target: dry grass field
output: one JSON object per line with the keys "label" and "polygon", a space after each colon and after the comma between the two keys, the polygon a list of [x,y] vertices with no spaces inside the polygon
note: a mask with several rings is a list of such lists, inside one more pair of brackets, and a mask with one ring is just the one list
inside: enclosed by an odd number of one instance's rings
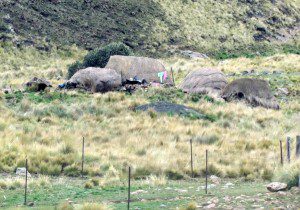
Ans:
{"label": "dry grass field", "polygon": [[[280,174],[285,172],[277,172],[280,167],[279,148],[279,140],[285,140],[288,135],[294,139],[299,133],[300,106],[299,101],[300,55],[275,55],[270,57],[242,58],[223,60],[205,59],[191,60],[180,58],[170,58],[163,61],[168,68],[173,67],[177,85],[188,72],[201,67],[213,67],[221,69],[225,74],[238,73],[230,79],[242,77],[239,73],[245,70],[255,70],[257,77],[268,79],[274,92],[280,87],[287,87],[291,95],[278,97],[281,107],[279,111],[259,107],[253,108],[243,103],[216,101],[209,97],[184,94],[175,88],[165,89],[150,88],[146,91],[140,90],[132,95],[120,92],[111,92],[104,94],[92,94],[74,91],[60,92],[53,88],[43,93],[20,92],[23,83],[34,76],[43,77],[51,80],[54,86],[63,82],[68,64],[83,56],[84,52],[74,48],[71,53],[56,51],[43,54],[29,47],[21,51],[9,47],[0,49],[1,68],[1,88],[11,84],[15,92],[7,95],[1,93],[0,141],[1,145],[0,170],[4,172],[14,172],[17,167],[24,166],[25,157],[29,158],[29,172],[37,174],[79,176],[80,166],[82,137],[86,138],[86,162],[85,173],[91,176],[100,175],[104,181],[118,180],[124,176],[128,166],[133,166],[133,176],[137,178],[146,177],[151,174],[159,177],[164,176],[175,179],[190,175],[190,167],[189,142],[191,138],[194,142],[195,175],[203,175],[205,149],[209,149],[209,169],[211,174],[229,178],[242,177],[247,180],[264,179],[271,180],[275,172]],[[132,111],[133,107],[152,101],[165,100],[187,105],[209,116],[212,121],[162,115],[151,112],[142,113]],[[272,71],[279,71],[282,73],[273,75]],[[262,74],[268,70],[269,74]]]}

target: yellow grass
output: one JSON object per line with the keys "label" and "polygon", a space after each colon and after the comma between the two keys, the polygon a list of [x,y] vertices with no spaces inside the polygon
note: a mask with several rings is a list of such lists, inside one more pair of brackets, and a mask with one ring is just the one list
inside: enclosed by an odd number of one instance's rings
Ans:
{"label": "yellow grass", "polygon": [[[0,109],[1,113],[0,122],[0,144],[4,146],[0,147],[0,171],[12,172],[18,166],[23,166],[25,157],[29,158],[30,171],[39,173],[52,174],[60,174],[64,164],[64,171],[80,170],[80,165],[82,137],[86,138],[86,163],[85,172],[91,175],[102,175],[117,180],[125,174],[128,166],[132,166],[134,176],[147,176],[151,174],[158,176],[150,178],[149,182],[159,185],[165,184],[164,176],[172,172],[184,175],[190,174],[190,167],[189,140],[194,139],[195,170],[196,174],[202,174],[206,163],[204,159],[205,149],[209,149],[209,160],[211,173],[221,176],[232,177],[242,176],[250,180],[262,177],[264,173],[272,175],[279,162],[279,140],[285,140],[286,136],[294,137],[299,134],[300,105],[297,97],[285,102],[281,102],[282,109],[278,111],[261,108],[252,108],[243,103],[212,103],[202,99],[197,104],[186,98],[174,100],[206,113],[217,116],[217,121],[193,120],[176,116],[172,117],[158,114],[154,116],[148,113],[135,113],[129,108],[149,102],[149,94],[156,93],[156,89],[148,92],[140,91],[131,96],[118,92],[91,95],[79,93],[72,91],[66,94],[74,96],[74,104],[58,100],[48,103],[36,103],[25,97],[19,104],[12,106],[7,103],[4,94],[0,95]],[[255,69],[259,71],[266,69],[293,72],[300,72],[300,55],[277,55],[270,57],[249,59],[243,58],[220,61],[210,59],[206,60],[190,60],[175,58],[164,60],[168,67],[174,67],[178,84],[189,71],[202,67],[215,67],[227,72],[236,72],[248,69]],[[47,77],[55,84],[61,83],[54,77],[47,76],[50,71],[59,72],[66,76],[66,66],[83,54],[79,53],[70,57],[60,57],[52,54],[49,58],[38,56],[42,59],[38,62],[31,56],[21,61],[20,70],[16,71],[12,70],[9,64],[4,62],[5,68],[1,68],[0,73],[5,79],[1,81],[2,87],[11,83],[16,88],[28,79],[34,75]],[[217,139],[215,143],[209,144],[201,144],[202,139]],[[56,114],[63,111],[64,115]],[[45,113],[48,109],[49,115]]]}

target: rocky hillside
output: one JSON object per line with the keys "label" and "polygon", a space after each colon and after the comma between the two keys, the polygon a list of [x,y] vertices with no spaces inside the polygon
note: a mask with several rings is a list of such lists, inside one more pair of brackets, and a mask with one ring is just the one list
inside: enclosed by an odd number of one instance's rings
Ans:
{"label": "rocky hillside", "polygon": [[85,48],[90,49],[111,41],[122,41],[137,51],[146,53],[157,54],[157,52],[171,52],[178,49],[190,49],[209,54],[231,53],[251,53],[259,51],[268,51],[276,49],[299,51],[300,5],[299,0],[175,0],[42,0],[38,1],[32,0],[1,0],[0,5],[0,39],[5,40],[12,40],[18,44],[35,45],[39,40],[45,43],[53,43],[63,45],[75,44]]}

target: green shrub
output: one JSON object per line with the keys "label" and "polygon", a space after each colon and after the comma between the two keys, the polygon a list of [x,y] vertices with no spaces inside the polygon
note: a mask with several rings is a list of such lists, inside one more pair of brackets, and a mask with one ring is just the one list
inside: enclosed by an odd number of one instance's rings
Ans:
{"label": "green shrub", "polygon": [[84,186],[85,189],[92,189],[94,186],[92,182],[90,181],[89,181],[85,183]]}
{"label": "green shrub", "polygon": [[172,170],[168,170],[167,172],[166,170],[166,175],[169,179],[174,180],[180,180],[184,178],[183,175],[177,172]]}
{"label": "green shrub", "polygon": [[190,202],[192,203],[189,203],[185,210],[196,210],[197,208],[197,204],[194,202]]}
{"label": "green shrub", "polygon": [[286,165],[283,167],[278,169],[275,173],[274,177],[274,181],[277,181],[282,182],[287,184],[289,189],[292,187],[297,186],[298,186],[299,182],[300,170],[300,161],[296,161],[296,162],[292,164]]}
{"label": "green shrub", "polygon": [[71,64],[68,68],[68,78],[70,78],[80,69],[84,68],[83,64],[79,61],[74,62],[76,63]]}
{"label": "green shrub", "polygon": [[77,177],[80,176],[81,172],[79,168],[74,165],[71,165],[64,168],[64,174],[67,176],[73,177]]}
{"label": "green shrub", "polygon": [[109,60],[110,56],[115,55],[123,55],[127,56],[132,54],[132,52],[130,48],[126,45],[118,42],[119,43],[112,43],[105,46],[104,47],[95,49],[91,51],[85,56],[83,61],[82,63],[78,61],[69,66],[68,71],[68,78],[70,78],[80,69],[90,67],[99,67],[104,68]]}
{"label": "green shrub", "polygon": [[0,32],[2,32],[6,33],[10,32],[10,30],[7,24],[5,24],[0,18]]}

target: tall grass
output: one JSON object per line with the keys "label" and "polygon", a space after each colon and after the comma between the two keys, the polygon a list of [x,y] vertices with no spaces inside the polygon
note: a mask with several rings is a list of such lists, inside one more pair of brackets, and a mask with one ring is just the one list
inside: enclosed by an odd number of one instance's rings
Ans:
{"label": "tall grass", "polygon": [[[29,162],[29,172],[38,174],[78,176],[80,168],[82,136],[86,139],[85,173],[91,176],[101,176],[112,179],[118,180],[124,176],[129,165],[133,167],[133,176],[138,178],[153,175],[153,179],[148,181],[158,184],[164,184],[164,177],[181,178],[190,175],[189,160],[189,140],[194,138],[195,168],[199,175],[203,175],[205,150],[209,149],[210,165],[210,173],[225,177],[243,177],[247,180],[252,180],[258,178],[270,179],[279,163],[279,140],[284,138],[288,135],[293,137],[299,134],[299,97],[289,97],[287,101],[280,102],[282,109],[278,111],[265,109],[260,107],[252,108],[242,103],[227,103],[208,100],[204,97],[194,98],[172,89],[161,90],[157,89],[152,89],[148,91],[138,91],[131,96],[121,92],[111,92],[103,94],[91,94],[72,91],[64,93],[58,93],[53,90],[46,93],[27,93],[17,92],[10,95],[0,94],[0,145],[0,172],[14,172],[16,168],[24,166],[24,160],[27,155]],[[84,53],[80,51],[75,51],[73,56],[60,56],[58,52],[45,55],[39,53],[30,48],[20,52],[12,49],[10,53],[3,53],[1,58],[4,64],[0,69],[1,75],[10,75],[1,80],[2,86],[12,84],[14,89],[21,88],[21,84],[33,75],[44,76],[55,84],[61,81],[46,75],[52,69],[61,69],[63,77],[67,74],[66,66]],[[174,66],[177,85],[189,71],[205,66],[209,67],[220,68],[226,73],[233,72],[239,72],[245,69],[254,68],[258,71],[262,71],[266,68],[273,70],[280,68],[284,72],[300,72],[299,55],[277,55],[272,57],[258,58],[240,58],[221,61],[210,59],[189,60],[174,58],[164,60],[168,68]],[[187,118],[158,114],[154,117],[151,113],[140,113],[132,111],[133,107],[152,101],[158,98],[167,99],[174,102],[186,105],[206,114],[215,116],[215,122],[204,120],[191,120]],[[290,84],[289,88],[297,90],[297,76],[285,78]],[[5,60],[12,60],[17,55],[21,55],[15,61],[20,70],[13,70],[13,65]],[[278,87],[281,83],[280,79],[274,87]]]}

